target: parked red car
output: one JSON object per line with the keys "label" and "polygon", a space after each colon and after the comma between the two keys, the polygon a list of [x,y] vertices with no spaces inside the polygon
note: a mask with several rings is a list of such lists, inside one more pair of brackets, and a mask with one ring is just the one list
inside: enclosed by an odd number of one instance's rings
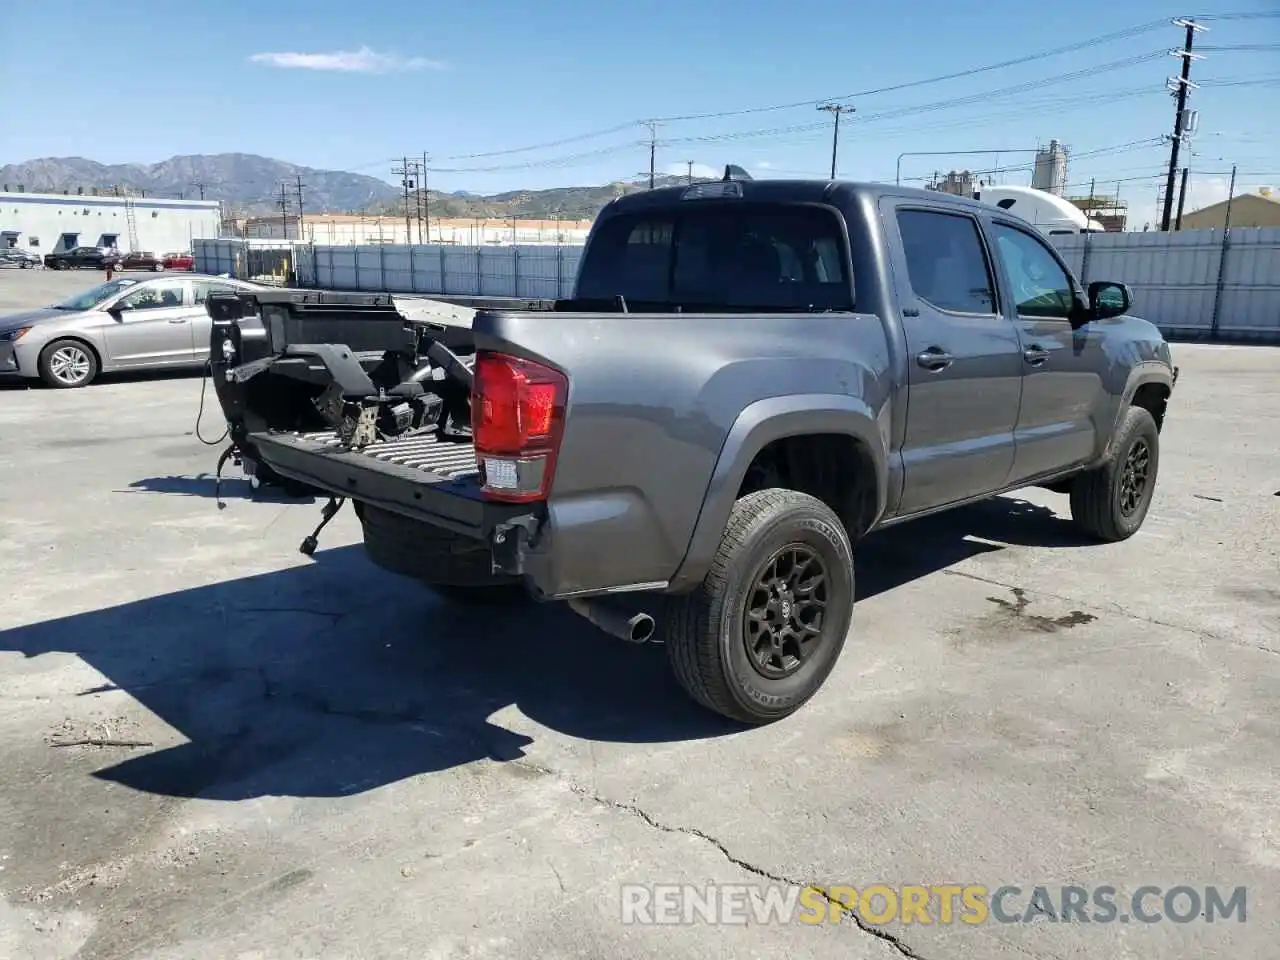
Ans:
{"label": "parked red car", "polygon": [[189,253],[168,253],[161,259],[165,269],[186,270],[192,270],[194,267],[194,257]]}

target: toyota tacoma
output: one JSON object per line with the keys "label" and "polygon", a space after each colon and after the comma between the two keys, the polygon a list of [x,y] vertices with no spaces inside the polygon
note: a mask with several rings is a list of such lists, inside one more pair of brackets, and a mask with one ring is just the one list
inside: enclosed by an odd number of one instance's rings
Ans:
{"label": "toyota tacoma", "polygon": [[1130,314],[1131,296],[1124,283],[1080,283],[1036,228],[1012,213],[964,198],[865,182],[755,180],[732,166],[723,180],[631,193],[602,209],[586,241],[573,296],[538,310],[464,307],[390,295],[283,290],[211,298],[213,376],[237,461],[256,478],[328,494],[324,518],[351,500],[372,562],[454,597],[560,600],[611,634],[636,642],[662,640],[679,683],[700,704],[743,723],[767,723],[792,713],[820,689],[846,642],[854,609],[854,550],[870,531],[1032,485],[1068,493],[1074,521],[1097,541],[1123,541],[1143,525],[1157,478],[1161,430],[1177,372],[1158,327]]}

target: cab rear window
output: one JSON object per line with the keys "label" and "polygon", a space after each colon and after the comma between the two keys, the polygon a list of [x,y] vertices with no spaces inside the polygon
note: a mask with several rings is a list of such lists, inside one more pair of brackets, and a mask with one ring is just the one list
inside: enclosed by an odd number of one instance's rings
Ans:
{"label": "cab rear window", "polygon": [[853,286],[848,272],[842,228],[835,212],[812,206],[740,203],[690,202],[685,206],[613,217],[601,223],[591,241],[579,271],[577,291],[578,300],[606,300],[622,296],[637,309],[678,308],[688,310],[741,309],[774,310],[854,309]]}

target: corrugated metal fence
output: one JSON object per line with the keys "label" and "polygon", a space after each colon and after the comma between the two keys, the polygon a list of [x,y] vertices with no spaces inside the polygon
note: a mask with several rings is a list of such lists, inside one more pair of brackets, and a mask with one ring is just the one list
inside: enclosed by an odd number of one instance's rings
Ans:
{"label": "corrugated metal fence", "polygon": [[407,293],[547,299],[570,296],[583,246],[555,245],[468,246],[442,245],[378,245],[358,246],[314,246],[312,260],[299,257],[299,283],[326,289],[378,290]]}
{"label": "corrugated metal fence", "polygon": [[[1135,298],[1134,313],[1158,324],[1168,335],[1280,340],[1280,228],[1237,228],[1230,231],[1225,243],[1222,230],[1070,235],[1051,238],[1082,282],[1109,280],[1129,283]],[[196,240],[194,250],[197,271],[247,277],[280,276],[282,261],[288,260],[299,286],[327,289],[384,291],[423,294],[551,299],[571,295],[582,250],[580,245],[461,246],[447,245],[305,245],[263,240]]]}
{"label": "corrugated metal fence", "polygon": [[1135,302],[1132,312],[1157,324],[1167,334],[1189,337],[1223,337],[1280,341],[1280,228],[1233,228],[1224,240],[1223,230],[1205,229],[1175,232],[1111,233],[1057,236],[1051,238],[1081,281],[1108,280],[1123,282],[1131,287]]}

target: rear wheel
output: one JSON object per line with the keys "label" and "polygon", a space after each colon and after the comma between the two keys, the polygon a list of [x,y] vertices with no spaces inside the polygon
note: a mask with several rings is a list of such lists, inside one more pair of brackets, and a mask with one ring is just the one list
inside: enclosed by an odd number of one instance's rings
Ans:
{"label": "rear wheel", "polygon": [[771,723],[796,711],[818,691],[833,668],[843,647],[852,617],[854,590],[852,547],[843,524],[830,508],[812,496],[776,487],[749,494],[735,504],[719,548],[703,583],[693,592],[673,598],[668,610],[666,645],[675,676],[689,695],[702,705],[732,719],[749,724]]}
{"label": "rear wheel", "polygon": [[518,578],[494,574],[491,569],[490,553],[484,545],[421,522],[365,504],[358,504],[356,509],[362,525],[366,551],[373,563],[386,571],[414,578],[445,598],[458,603],[481,604],[521,602],[529,598]]}
{"label": "rear wheel", "polygon": [[73,388],[85,386],[95,378],[98,372],[98,361],[96,355],[87,345],[75,340],[64,339],[51,342],[39,355],[38,371],[42,380],[53,388]]}

